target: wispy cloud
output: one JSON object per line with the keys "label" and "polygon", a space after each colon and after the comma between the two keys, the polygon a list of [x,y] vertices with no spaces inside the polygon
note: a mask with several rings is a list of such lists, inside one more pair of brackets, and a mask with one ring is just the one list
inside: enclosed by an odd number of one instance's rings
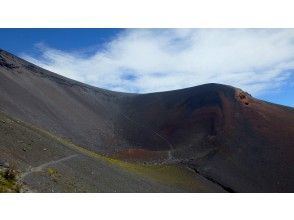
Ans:
{"label": "wispy cloud", "polygon": [[266,91],[276,89],[286,83],[294,69],[294,29],[150,29],[136,29],[123,31],[119,36],[106,44],[93,55],[89,56],[78,53],[70,53],[42,45],[38,47],[42,55],[37,57],[25,54],[21,57],[44,68],[73,79],[99,87],[118,91],[135,92],[143,93],[176,89],[212,82],[227,84],[242,88],[254,94],[259,94]]}

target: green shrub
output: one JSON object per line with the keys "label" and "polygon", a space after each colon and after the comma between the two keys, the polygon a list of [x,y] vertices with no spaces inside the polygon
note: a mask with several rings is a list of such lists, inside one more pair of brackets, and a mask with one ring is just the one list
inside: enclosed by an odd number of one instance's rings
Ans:
{"label": "green shrub", "polygon": [[20,192],[21,188],[19,184],[17,182],[17,173],[14,169],[8,168],[6,169],[1,169],[0,172],[0,193],[5,193]]}

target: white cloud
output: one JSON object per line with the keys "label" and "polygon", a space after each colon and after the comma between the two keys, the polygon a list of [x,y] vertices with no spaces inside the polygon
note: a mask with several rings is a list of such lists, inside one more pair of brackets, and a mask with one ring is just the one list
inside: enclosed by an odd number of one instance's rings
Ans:
{"label": "white cloud", "polygon": [[66,52],[40,45],[41,57],[35,57],[25,54],[21,57],[44,68],[73,79],[99,87],[120,91],[143,93],[176,89],[212,82],[227,84],[242,88],[256,95],[279,87],[287,82],[294,67],[294,29],[150,29],[137,29],[123,31],[118,37],[104,45],[104,50],[99,50],[92,56]]}

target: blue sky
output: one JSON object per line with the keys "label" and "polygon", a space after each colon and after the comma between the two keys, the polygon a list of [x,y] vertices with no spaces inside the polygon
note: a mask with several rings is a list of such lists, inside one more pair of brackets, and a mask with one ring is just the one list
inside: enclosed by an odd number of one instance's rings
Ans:
{"label": "blue sky", "polygon": [[32,29],[28,28],[22,29],[10,29],[0,28],[0,32],[1,48],[15,54],[20,54],[25,53],[32,54],[40,52],[35,46],[37,44],[42,43],[53,48],[57,48],[68,52],[72,51],[81,50],[91,53],[98,49],[101,46],[109,41],[113,38],[118,34],[124,30],[122,29],[66,29]]}
{"label": "blue sky", "polygon": [[247,91],[256,97],[272,102],[294,107],[294,29],[288,29],[142,29],[0,29],[0,47],[34,63],[62,75],[99,87],[119,91],[144,93],[177,89],[194,86],[205,83],[213,82],[233,85]]}

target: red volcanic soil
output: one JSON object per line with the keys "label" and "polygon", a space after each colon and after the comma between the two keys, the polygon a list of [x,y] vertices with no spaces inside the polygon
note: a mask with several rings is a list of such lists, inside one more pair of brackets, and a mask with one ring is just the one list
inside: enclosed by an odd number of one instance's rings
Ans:
{"label": "red volcanic soil", "polygon": [[118,152],[111,155],[111,157],[124,160],[126,161],[139,162],[158,162],[166,160],[168,160],[168,152],[166,151],[153,151],[141,149],[127,149]]}
{"label": "red volcanic soil", "polygon": [[89,86],[66,78],[45,70],[12,55],[4,51],[0,51],[0,110],[13,117],[67,139],[74,143],[95,151],[113,155],[121,159],[144,161],[158,159],[164,161],[168,158],[170,162],[183,164],[209,180],[232,192],[294,192],[294,108],[282,106],[256,99],[244,91],[230,86],[217,84],[208,84],[174,91],[146,94],[131,94],[114,92]]}

